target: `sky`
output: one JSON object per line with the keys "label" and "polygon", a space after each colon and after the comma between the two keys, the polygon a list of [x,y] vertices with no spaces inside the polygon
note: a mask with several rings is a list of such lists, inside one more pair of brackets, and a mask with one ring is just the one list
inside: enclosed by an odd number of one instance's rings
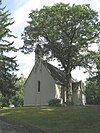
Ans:
{"label": "sky", "polygon": [[[14,45],[17,47],[19,47],[23,45],[23,40],[21,40],[21,33],[23,33],[25,26],[27,26],[28,17],[31,10],[37,9],[41,9],[44,5],[47,6],[51,6],[57,3],[64,2],[62,3],[79,4],[90,4],[91,8],[98,12],[99,14],[99,19],[100,17],[100,0],[18,0],[2,0],[2,6],[6,6],[6,10],[9,10],[9,12],[14,21],[15,21],[11,28],[12,32],[18,38],[14,39]],[[17,73],[18,75],[22,74],[27,78],[33,67],[35,62],[35,56],[34,52],[30,54],[26,55],[20,52],[17,52],[16,54],[18,62],[17,60],[17,62],[19,65],[19,71]],[[74,78],[78,80],[82,80],[85,81],[88,76],[89,75],[84,74],[82,69],[80,70],[77,68],[76,70],[72,72],[73,79]],[[52,62],[53,65],[57,66],[57,62]],[[93,49],[95,50],[96,48],[94,45]]]}

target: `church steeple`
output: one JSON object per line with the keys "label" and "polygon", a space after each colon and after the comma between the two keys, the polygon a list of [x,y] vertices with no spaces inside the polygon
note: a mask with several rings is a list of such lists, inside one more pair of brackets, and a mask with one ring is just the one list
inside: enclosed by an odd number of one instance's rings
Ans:
{"label": "church steeple", "polygon": [[42,49],[40,45],[37,45],[36,49],[35,50],[35,63],[40,59],[44,58],[43,57],[43,54]]}

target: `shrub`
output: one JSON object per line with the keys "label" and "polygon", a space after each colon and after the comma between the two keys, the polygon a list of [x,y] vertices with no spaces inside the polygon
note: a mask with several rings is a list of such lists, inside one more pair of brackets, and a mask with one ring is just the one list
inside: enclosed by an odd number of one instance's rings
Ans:
{"label": "shrub", "polygon": [[61,99],[51,99],[49,102],[49,106],[60,106],[61,104]]}
{"label": "shrub", "polygon": [[9,98],[5,97],[3,97],[1,98],[2,102],[2,107],[8,107],[9,105]]}
{"label": "shrub", "polygon": [[67,100],[67,101],[63,104],[67,106],[68,105],[73,105],[73,102]]}

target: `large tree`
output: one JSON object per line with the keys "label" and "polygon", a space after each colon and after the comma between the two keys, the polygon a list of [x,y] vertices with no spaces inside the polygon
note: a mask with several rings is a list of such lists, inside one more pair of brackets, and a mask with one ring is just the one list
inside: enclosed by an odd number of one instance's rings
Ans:
{"label": "large tree", "polygon": [[11,32],[10,27],[14,22],[13,23],[12,18],[9,17],[10,15],[8,11],[6,11],[6,7],[2,7],[2,5],[1,0],[0,1],[0,92],[1,92],[3,96],[9,96],[13,94],[14,94],[15,90],[15,84],[16,80],[15,76],[12,76],[12,73],[16,70],[18,65],[17,65],[15,57],[11,57],[10,54],[11,51],[16,51],[15,47],[13,46],[13,42],[9,42],[10,38],[14,37]]}
{"label": "large tree", "polygon": [[61,4],[55,4],[55,5],[51,7],[45,6],[41,9],[39,10],[32,10],[32,11],[29,15],[30,21],[28,22],[29,24],[27,27],[26,26],[22,35],[22,39],[24,40],[24,44],[21,50],[25,53],[29,53],[33,51],[38,46],[44,55],[48,58],[54,59],[55,58],[61,63],[61,67],[64,68],[66,75],[67,85],[67,89],[69,90],[71,83],[70,85],[71,79],[71,71],[75,69],[77,66],[85,68],[89,73],[91,73],[94,66],[95,62],[98,59],[95,57],[99,56],[99,54],[89,49],[93,43],[98,43],[98,39],[100,36],[100,23],[98,17],[98,13],[90,8],[90,5],[77,5],[73,4],[71,7],[70,4],[59,3]]}

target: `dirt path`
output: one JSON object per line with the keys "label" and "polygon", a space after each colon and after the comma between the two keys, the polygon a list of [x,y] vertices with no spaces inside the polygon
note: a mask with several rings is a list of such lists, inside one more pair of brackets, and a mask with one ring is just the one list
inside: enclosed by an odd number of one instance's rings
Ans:
{"label": "dirt path", "polygon": [[18,128],[14,125],[12,125],[1,120],[0,121],[0,133],[19,133],[17,132],[22,133],[24,132],[21,131],[17,131],[22,128]]}
{"label": "dirt path", "polygon": [[15,121],[14,123],[12,122],[11,122],[4,117],[0,116],[0,133],[47,133],[37,128],[29,128],[29,127],[16,124],[15,125]]}

